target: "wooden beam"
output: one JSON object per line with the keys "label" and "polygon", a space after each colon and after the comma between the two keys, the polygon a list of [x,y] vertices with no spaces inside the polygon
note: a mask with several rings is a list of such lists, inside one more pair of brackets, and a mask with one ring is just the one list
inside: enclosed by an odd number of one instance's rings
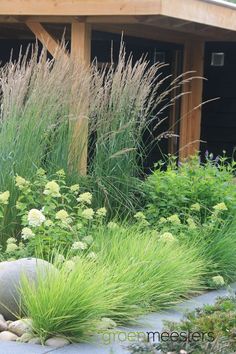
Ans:
{"label": "wooden beam", "polygon": [[236,7],[231,6],[231,7],[218,4],[201,0],[162,0],[162,5],[161,14],[164,16],[181,19],[187,21],[199,23],[230,30],[236,31]]}
{"label": "wooden beam", "polygon": [[204,42],[196,41],[189,41],[185,43],[184,54],[184,65],[183,72],[193,71],[196,72],[192,75],[199,77],[199,78],[192,79],[184,84],[184,91],[188,93],[182,97],[181,106],[180,136],[179,153],[181,160],[185,159],[188,155],[192,155],[199,151],[201,130],[201,112],[202,94],[203,86],[204,64]]}
{"label": "wooden beam", "polygon": [[132,15],[155,14],[159,14],[161,9],[161,0],[94,0],[45,0],[1,0],[0,9],[0,15],[24,15],[33,16],[37,15],[48,16],[77,16],[100,15]]}
{"label": "wooden beam", "polygon": [[236,8],[232,5],[224,5],[202,0],[123,0],[51,0],[1,0],[0,9],[0,15],[11,16],[48,16],[55,17],[60,16],[64,17],[73,16],[139,16],[160,15],[180,19],[186,21],[194,22],[231,30],[236,31]]}
{"label": "wooden beam", "polygon": [[184,34],[179,34],[173,31],[168,30],[150,26],[141,24],[137,25],[113,25],[105,24],[107,25],[98,24],[94,24],[93,27],[94,30],[122,35],[140,38],[144,38],[163,42],[167,42],[179,44],[184,44],[186,37]]}
{"label": "wooden beam", "polygon": [[[85,22],[81,22],[74,20],[71,26],[71,54],[74,60],[80,62],[82,66],[86,68],[90,65],[91,59],[91,26]],[[78,118],[76,120],[76,124],[74,128],[74,133],[72,145],[72,152],[78,145],[78,140],[80,147],[80,159],[79,163],[78,170],[81,175],[86,175],[87,171],[88,147],[88,106],[89,102],[85,99]]]}
{"label": "wooden beam", "polygon": [[68,54],[62,49],[59,42],[51,36],[41,24],[37,22],[31,22],[27,21],[26,24],[31,31],[33,32],[36,37],[45,47],[52,56],[56,58],[59,54],[63,53],[64,56],[65,54],[65,58],[68,58]]}

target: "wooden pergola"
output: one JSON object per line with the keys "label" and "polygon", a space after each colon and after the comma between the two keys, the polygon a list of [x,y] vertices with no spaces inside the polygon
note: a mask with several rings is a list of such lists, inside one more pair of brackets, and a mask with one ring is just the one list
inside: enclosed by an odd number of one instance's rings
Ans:
{"label": "wooden pergola", "polygon": [[[211,0],[0,0],[0,38],[8,38],[11,30],[16,33],[16,29],[23,25],[32,31],[36,38],[44,44],[52,55],[58,52],[60,41],[48,28],[56,24],[69,24],[71,28],[71,55],[87,65],[91,59],[91,30],[96,30],[114,33],[122,33],[136,37],[181,44],[184,48],[184,59],[183,72],[195,71],[197,76],[204,76],[204,45],[206,41],[236,41],[236,6],[223,1]],[[183,158],[199,149],[201,120],[202,80],[192,80],[186,84],[185,90],[192,93],[191,95],[183,95],[181,105],[180,140],[180,157]],[[80,168],[85,172],[87,156],[85,151],[84,166]],[[20,28],[17,34],[24,38],[24,32]]]}

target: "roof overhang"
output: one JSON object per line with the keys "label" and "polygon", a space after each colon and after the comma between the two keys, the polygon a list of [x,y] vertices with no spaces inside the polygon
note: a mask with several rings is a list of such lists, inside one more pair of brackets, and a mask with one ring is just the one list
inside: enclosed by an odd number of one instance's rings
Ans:
{"label": "roof overhang", "polygon": [[189,36],[193,35],[208,40],[236,40],[236,5],[220,0],[0,0],[0,23],[7,24],[31,21],[35,21],[45,23],[71,23],[75,18],[80,19],[85,22],[92,23],[94,28],[109,31],[109,28],[114,31],[121,32],[127,29],[135,34],[136,30],[138,35],[142,32],[141,28],[154,37],[156,32],[158,37],[158,30],[172,31],[172,35],[180,36],[184,34]]}
{"label": "roof overhang", "polygon": [[236,30],[236,6],[225,1],[213,0],[209,1],[205,0],[1,0],[0,5],[0,16],[79,16],[139,16],[158,15],[176,18],[183,20],[210,25],[216,27],[232,30]]}

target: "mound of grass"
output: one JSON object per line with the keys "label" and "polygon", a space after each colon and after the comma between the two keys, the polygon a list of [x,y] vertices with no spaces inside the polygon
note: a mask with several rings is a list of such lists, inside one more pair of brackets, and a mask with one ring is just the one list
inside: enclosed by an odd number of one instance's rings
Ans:
{"label": "mound of grass", "polygon": [[117,285],[117,293],[121,293],[121,302],[118,309],[114,308],[111,317],[121,323],[129,322],[138,314],[149,311],[160,310],[169,307],[182,299],[202,289],[201,281],[205,270],[205,264],[194,247],[188,248],[177,243],[159,241],[157,234],[151,234],[150,231],[142,232],[139,227],[134,226],[132,227],[121,227],[117,229],[113,229],[101,228],[96,231],[96,244],[100,252],[100,261],[111,269],[109,282]]}
{"label": "mound of grass", "polygon": [[211,276],[222,275],[226,283],[230,283],[236,280],[236,239],[235,235],[236,231],[236,223],[231,217],[221,225],[216,225],[209,233],[209,228],[205,231],[203,226],[201,230],[203,232],[198,237],[198,246],[199,250],[203,257],[209,261],[208,264],[210,265],[209,270],[209,274],[213,274]]}
{"label": "mound of grass", "polygon": [[114,307],[118,300],[115,293],[107,282],[107,270],[101,266],[99,268],[91,261],[82,259],[75,264],[71,261],[66,262],[64,266],[57,272],[49,272],[46,277],[39,274],[39,280],[37,286],[23,278],[22,283],[22,297],[23,311],[25,315],[33,320],[33,329],[35,334],[40,337],[43,343],[48,338],[55,335],[64,336],[73,341],[87,341],[89,336],[95,333],[98,322],[102,316],[104,316]]}
{"label": "mound of grass", "polygon": [[134,226],[111,229],[100,227],[96,230],[96,238],[94,249],[97,253],[97,260],[91,260],[82,258],[75,263],[71,260],[67,261],[57,273],[50,273],[46,277],[39,277],[39,281],[36,287],[24,279],[22,287],[22,299],[25,315],[33,320],[34,331],[43,341],[47,338],[54,335],[66,336],[72,341],[80,341],[87,340],[89,335],[96,333],[98,321],[103,317],[113,318],[118,324],[124,324],[134,321],[137,316],[151,311],[164,309],[202,289],[201,280],[204,273],[205,266],[195,249],[187,249],[177,243],[158,241],[157,236],[148,232],[144,233],[138,228]]}

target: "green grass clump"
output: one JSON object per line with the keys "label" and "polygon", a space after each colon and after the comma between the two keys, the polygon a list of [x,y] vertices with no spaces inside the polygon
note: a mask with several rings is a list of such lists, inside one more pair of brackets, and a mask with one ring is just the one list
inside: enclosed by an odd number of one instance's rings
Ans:
{"label": "green grass clump", "polygon": [[236,250],[236,224],[233,218],[229,218],[224,224],[217,227],[217,224],[209,233],[209,227],[207,231],[205,231],[203,226],[201,230],[201,236],[200,234],[195,238],[195,242],[198,242],[199,251],[205,259],[207,259],[209,263],[209,274],[212,274],[212,276],[219,275],[223,276],[226,283],[230,283],[236,280],[236,256],[235,258]]}
{"label": "green grass clump", "polygon": [[[92,260],[81,258],[76,264],[70,260],[57,272],[49,273],[46,277],[40,277],[37,286],[33,285],[24,279],[22,287],[22,301],[24,305],[25,316],[32,318],[34,331],[43,341],[47,338],[54,335],[64,336],[73,341],[82,341],[87,340],[89,335],[96,333],[98,321],[103,317],[110,317],[119,324],[126,324],[132,322],[140,315],[152,311],[165,309],[196,292],[202,290],[202,277],[204,273],[205,266],[194,248],[187,249],[177,243],[158,241],[157,235],[153,235],[148,232],[143,232],[135,226],[112,228],[99,227],[96,231],[96,237],[94,249],[97,253],[97,260]],[[68,264],[73,267],[68,270]]]}
{"label": "green grass clump", "polygon": [[117,301],[117,297],[107,282],[107,270],[102,266],[98,268],[94,262],[82,259],[76,264],[70,261],[67,262],[64,267],[57,272],[49,272],[43,276],[39,273],[39,278],[37,286],[33,284],[24,278],[22,282],[22,301],[25,315],[33,320],[33,331],[43,341],[49,337],[56,335],[67,337],[70,341],[83,341],[88,340],[89,335],[94,334],[99,320],[103,316],[107,314]]}
{"label": "green grass clump", "polygon": [[96,231],[96,240],[97,246],[101,251],[100,259],[102,263],[106,264],[111,269],[110,278],[110,282],[117,286],[117,293],[121,293],[122,302],[120,304],[118,309],[114,308],[111,317],[120,323],[124,323],[133,319],[138,314],[149,311],[160,310],[168,307],[179,301],[184,297],[188,296],[202,289],[201,283],[202,277],[205,271],[205,265],[194,247],[188,249],[183,245],[176,243],[158,241],[157,233],[153,235],[150,231],[142,232],[137,226],[131,227],[120,227],[119,229],[109,230],[106,228],[101,228]]}

